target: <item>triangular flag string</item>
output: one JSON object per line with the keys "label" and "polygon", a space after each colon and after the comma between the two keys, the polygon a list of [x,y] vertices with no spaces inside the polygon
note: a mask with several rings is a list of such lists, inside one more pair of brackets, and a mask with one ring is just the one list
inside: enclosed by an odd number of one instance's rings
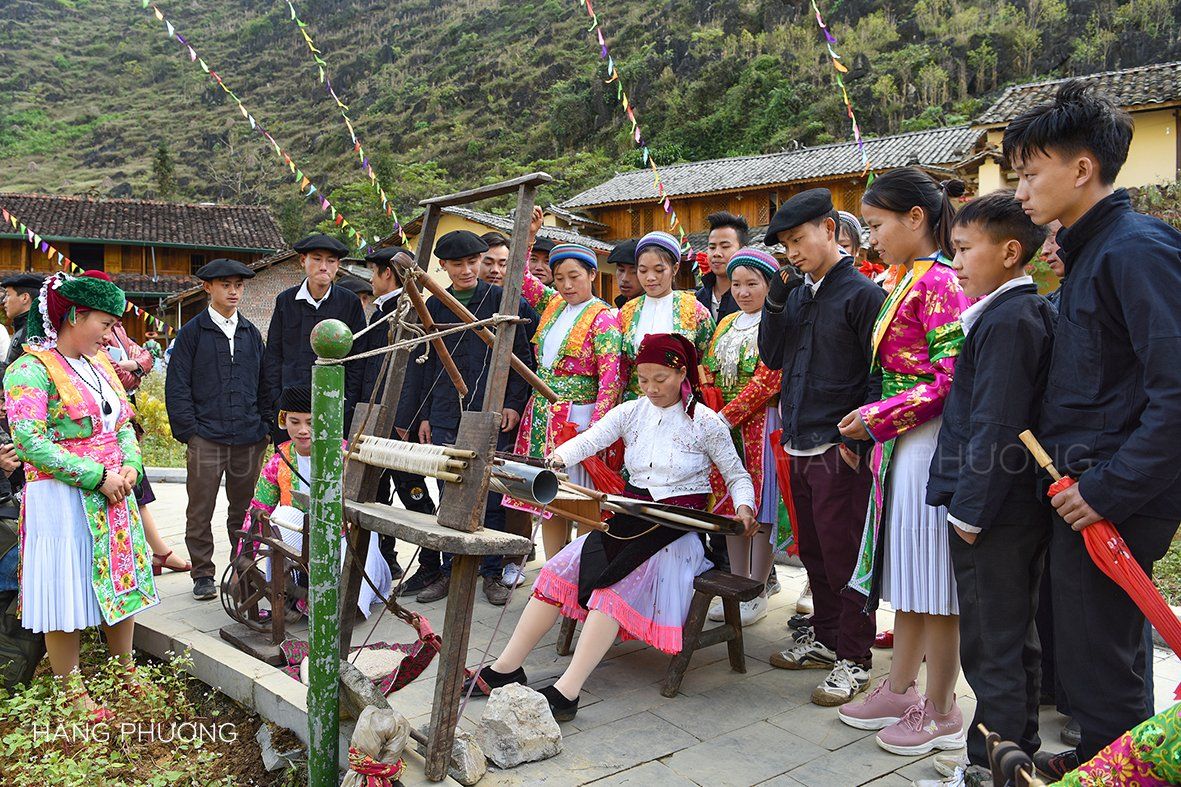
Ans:
{"label": "triangular flag string", "polygon": [[837,40],[825,22],[815,0],[810,0],[817,23],[825,39],[825,46],[835,71],[835,80],[838,86],[850,120],[854,139],[863,165],[863,172],[869,172],[870,164],[864,142],[842,75],[848,73],[848,68],[841,62],[842,58],[834,49]]}
{"label": "triangular flag string", "polygon": [[632,139],[642,153],[643,163],[651,169],[658,195],[657,200],[668,219],[669,226],[678,236],[682,250],[688,250],[687,234],[670,202],[649,145],[645,139],[635,112],[635,108],[626,92],[607,43],[603,28],[590,0],[580,0],[580,4],[586,11],[591,22],[588,32],[594,32],[601,60],[605,61],[604,71],[607,75],[604,84],[616,83],[616,96],[630,124]]}
{"label": "triangular flag string", "polygon": [[348,131],[363,172],[368,175],[371,183],[376,189],[379,195],[383,211],[393,220],[394,230],[399,237],[403,246],[409,247],[409,241],[394,209],[393,203],[380,183],[375,170],[371,165],[355,130],[355,125],[348,113],[348,107],[337,94],[326,71],[328,64],[321,56],[322,50],[316,48],[310,35],[307,31],[308,25],[300,19],[292,0],[287,0],[291,20],[297,27],[305,42],[314,62],[317,64],[320,82],[325,86],[326,91],[335,103]]}
{"label": "triangular flag string", "polygon": [[[176,32],[175,26],[168,20],[158,6],[150,0],[142,0],[142,8],[149,10],[157,20],[164,23],[170,40],[175,38],[191,61],[198,63],[202,71],[208,74],[224,92],[228,96],[233,100],[239,112],[249,123],[252,130],[267,141],[291,172],[293,184],[302,192],[303,174],[290,155],[285,151],[257,118],[246,107],[244,103],[228,86],[221,75],[211,68],[204,59],[200,57],[191,42]],[[345,230],[358,249],[364,248],[368,243],[364,235],[353,226],[349,226]],[[331,204],[321,196],[320,203],[323,210],[327,212]]]}

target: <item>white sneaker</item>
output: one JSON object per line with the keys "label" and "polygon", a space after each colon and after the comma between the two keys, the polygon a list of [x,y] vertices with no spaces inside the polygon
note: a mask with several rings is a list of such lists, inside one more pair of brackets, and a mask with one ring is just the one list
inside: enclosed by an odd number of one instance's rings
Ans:
{"label": "white sneaker", "polygon": [[807,615],[813,614],[814,608],[811,588],[809,583],[805,587],[804,591],[798,599],[796,603],[795,609],[797,613]]}
{"label": "white sneaker", "polygon": [[966,770],[970,765],[966,750],[961,749],[947,752],[941,752],[934,755],[933,759],[933,764],[935,769],[941,776],[950,778],[954,775],[956,770]]}
{"label": "white sneaker", "polygon": [[836,662],[828,676],[812,693],[811,700],[813,704],[828,707],[843,705],[853,699],[853,697],[867,688],[870,678],[868,670],[853,661],[842,659]]}
{"label": "white sneaker", "polygon": [[503,568],[502,574],[501,583],[507,587],[514,588],[523,584],[526,578],[523,570],[517,563],[510,563]]}
{"label": "white sneaker", "polygon": [[708,620],[712,622],[719,622],[724,621],[724,611],[723,602],[719,599],[711,606],[707,615]]}
{"label": "white sneaker", "polygon": [[778,579],[776,570],[773,565],[765,585],[765,595],[768,597],[778,594],[782,588]]}
{"label": "white sneaker", "polygon": [[769,662],[773,667],[792,670],[815,669],[831,669],[835,666],[836,658],[835,652],[818,642],[810,633],[795,640],[795,644],[786,650],[770,655]]}
{"label": "white sneaker", "polygon": [[768,608],[767,597],[760,596],[750,601],[740,603],[740,615],[741,623],[744,628],[748,627],[767,616]]}

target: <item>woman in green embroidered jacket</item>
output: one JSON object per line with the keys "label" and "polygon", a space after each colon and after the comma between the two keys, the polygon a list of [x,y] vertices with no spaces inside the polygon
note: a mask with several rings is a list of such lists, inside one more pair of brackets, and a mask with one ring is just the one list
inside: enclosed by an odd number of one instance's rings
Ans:
{"label": "woman in green embroidered jacket", "polygon": [[125,294],[99,271],[75,278],[59,273],[47,280],[31,311],[28,325],[29,349],[5,374],[6,407],[18,456],[24,461],[27,480],[21,507],[21,614],[23,627],[43,634],[54,675],[69,681],[76,701],[90,712],[92,722],[111,718],[109,710],[95,706],[76,677],[81,629],[102,626],[112,655],[126,664],[129,689],[139,689],[133,678],[132,640],[133,615],[158,603],[148,549],[132,488],[143,470],[140,450],[131,424],[132,410],[113,367],[102,350],[102,339],[125,309]]}

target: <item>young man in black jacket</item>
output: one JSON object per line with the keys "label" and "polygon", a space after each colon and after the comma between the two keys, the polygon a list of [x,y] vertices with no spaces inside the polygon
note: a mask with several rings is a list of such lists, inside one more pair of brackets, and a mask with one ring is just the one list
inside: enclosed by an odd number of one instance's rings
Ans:
{"label": "young man in black jacket", "polygon": [[[395,422],[397,428],[417,435],[419,443],[454,444],[462,411],[481,409],[490,370],[491,348],[470,330],[442,338],[467,386],[469,394],[461,398],[438,359],[425,343],[417,347],[408,366]],[[451,281],[448,291],[478,319],[487,319],[499,310],[503,290],[479,279],[480,261],[488,245],[471,231],[459,230],[444,234],[437,242],[434,252]],[[417,593],[417,600],[424,603],[444,597],[449,590],[450,556],[423,549],[419,556],[419,570],[402,585],[402,595]],[[500,448],[510,449],[530,390],[527,382],[516,373],[510,373],[505,393]],[[509,590],[501,583],[502,569],[500,556],[487,556],[480,566],[485,596],[493,605],[506,604]],[[499,494],[489,493],[484,526],[497,530],[505,530],[505,513]],[[519,326],[515,332],[513,353],[531,368],[535,366],[528,331]],[[433,296],[425,304],[434,321],[439,324],[457,324],[461,319]],[[524,313],[525,301],[521,299],[518,313]],[[416,359],[426,354],[427,361],[420,365]]]}
{"label": "young man in black jacket", "polygon": [[[241,528],[255,488],[270,433],[268,417],[272,404],[262,378],[264,346],[259,330],[237,310],[246,280],[254,276],[254,270],[236,260],[215,259],[196,271],[210,300],[210,306],[182,326],[173,344],[165,382],[166,406],[173,437],[186,445],[187,482],[186,543],[192,563],[193,594],[203,601],[217,596],[211,521],[223,475],[228,499],[227,528],[231,533]],[[231,553],[236,542],[231,535]]]}
{"label": "young man in black jacket", "polygon": [[710,270],[702,276],[702,285],[696,292],[697,300],[710,311],[716,322],[739,309],[731,293],[727,269],[730,259],[741,249],[747,245],[749,238],[749,226],[745,218],[723,211],[708,215],[706,219],[710,227],[707,243]]}
{"label": "young man in black jacket", "polygon": [[1165,554],[1181,520],[1181,296],[1181,233],[1159,220],[1134,212],[1127,192],[1113,186],[1127,155],[1134,127],[1128,114],[1078,80],[1063,83],[1054,100],[1012,120],[1003,137],[1003,153],[1020,178],[1016,196],[1034,223],[1062,222],[1058,240],[1065,270],[1048,383],[1037,434],[1061,471],[1079,482],[1054,496],[1050,554],[1058,675],[1082,734],[1078,750],[1036,758],[1038,768],[1053,779],[1153,714],[1145,695],[1145,673],[1153,667],[1143,641],[1144,616],[1124,591],[1104,575],[1089,557],[1080,531],[1105,517],[1117,527],[1135,558],[1147,572]]}
{"label": "young man in black jacket", "polygon": [[24,353],[23,345],[26,339],[26,327],[29,311],[34,298],[38,296],[44,280],[42,275],[31,273],[17,273],[3,279],[0,283],[4,290],[4,309],[13,330],[8,352],[0,368],[0,380],[7,367]]}
{"label": "young man in black jacket", "polygon": [[[343,243],[327,235],[312,234],[293,245],[307,277],[300,284],[284,290],[277,297],[268,330],[264,360],[264,375],[270,403],[276,403],[285,388],[311,384],[311,374],[316,356],[310,345],[310,333],[316,325],[327,319],[337,319],[343,322],[356,334],[366,326],[366,317],[360,300],[355,294],[335,283],[341,260],[350,251]],[[366,365],[363,359],[345,364],[345,395],[344,426],[349,430],[355,405],[360,400]],[[286,433],[277,429],[277,411],[267,415],[277,440],[286,440]],[[356,352],[368,349],[368,334],[352,350]]]}
{"label": "young man in black jacket", "polygon": [[802,634],[791,647],[770,657],[771,665],[785,669],[829,669],[829,676],[812,692],[813,703],[836,707],[867,688],[876,621],[864,612],[864,597],[846,586],[857,562],[872,478],[867,462],[860,460],[865,446],[841,437],[837,425],[846,412],[880,398],[881,379],[871,375],[871,341],[873,324],[886,294],[854,267],[853,258],[836,243],[839,221],[828,189],[816,188],[794,195],[774,214],[764,244],[784,244],[790,260],[804,275],[787,266],[771,281],[759,330],[759,358],[771,369],[782,370],[780,409],[783,447],[791,457],[791,492],[794,500],[800,555],[808,574],[814,601],[812,632]]}
{"label": "young man in black jacket", "polygon": [[960,317],[965,335],[931,465],[926,504],[947,507],[952,561],[960,608],[960,657],[965,676],[975,692],[977,707],[968,734],[967,755],[950,755],[948,765],[987,770],[989,761],[980,723],[1032,755],[1039,749],[1038,725],[1040,654],[1035,622],[1044,557],[1049,537],[1049,508],[1038,493],[1036,466],[1017,435],[1036,423],[1052,349],[1055,312],[1023,269],[1047,237],[1045,229],[1033,224],[1011,192],[1004,189],[973,200],[957,214],[950,233],[955,251],[953,266],[965,294],[976,301]]}

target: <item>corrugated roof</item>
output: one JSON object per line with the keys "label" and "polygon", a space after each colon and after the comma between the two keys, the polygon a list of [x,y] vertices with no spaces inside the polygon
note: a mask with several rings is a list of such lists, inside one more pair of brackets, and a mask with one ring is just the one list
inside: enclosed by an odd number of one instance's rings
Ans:
{"label": "corrugated roof", "polygon": [[[660,173],[668,195],[673,197],[783,184],[819,178],[861,173],[863,168],[857,145],[851,141],[779,153],[703,161],[662,167]],[[874,170],[890,169],[910,164],[945,166],[964,159],[970,152],[983,132],[966,125],[961,125],[864,140],[867,154]],[[651,171],[642,169],[623,173],[562,203],[566,209],[609,204],[655,200],[658,196]]]}
{"label": "corrugated roof", "polygon": [[[1169,62],[1076,77],[1108,94],[1119,105],[1129,107],[1181,101],[1181,61]],[[1003,124],[1034,107],[1051,101],[1059,86],[1070,78],[1065,78],[1012,86],[1006,89],[993,105],[977,118],[977,124]]]}
{"label": "corrugated roof", "polygon": [[[581,234],[568,229],[550,226],[542,226],[538,233],[539,237],[547,238],[557,243],[573,243],[580,244],[599,252],[608,253],[615,247],[613,243]],[[443,207],[442,212],[490,227],[509,235],[513,228],[513,221],[507,217],[465,207]],[[421,228],[421,214],[403,228],[409,234],[417,233]],[[392,242],[392,238],[385,241]]]}
{"label": "corrugated roof", "polygon": [[[75,239],[99,242],[115,242],[217,249],[263,251],[276,250],[285,247],[278,225],[266,207],[256,206],[189,204],[127,199],[99,199],[88,197],[11,193],[0,193],[0,204],[45,240]],[[17,237],[9,226],[0,228],[0,234]]]}

